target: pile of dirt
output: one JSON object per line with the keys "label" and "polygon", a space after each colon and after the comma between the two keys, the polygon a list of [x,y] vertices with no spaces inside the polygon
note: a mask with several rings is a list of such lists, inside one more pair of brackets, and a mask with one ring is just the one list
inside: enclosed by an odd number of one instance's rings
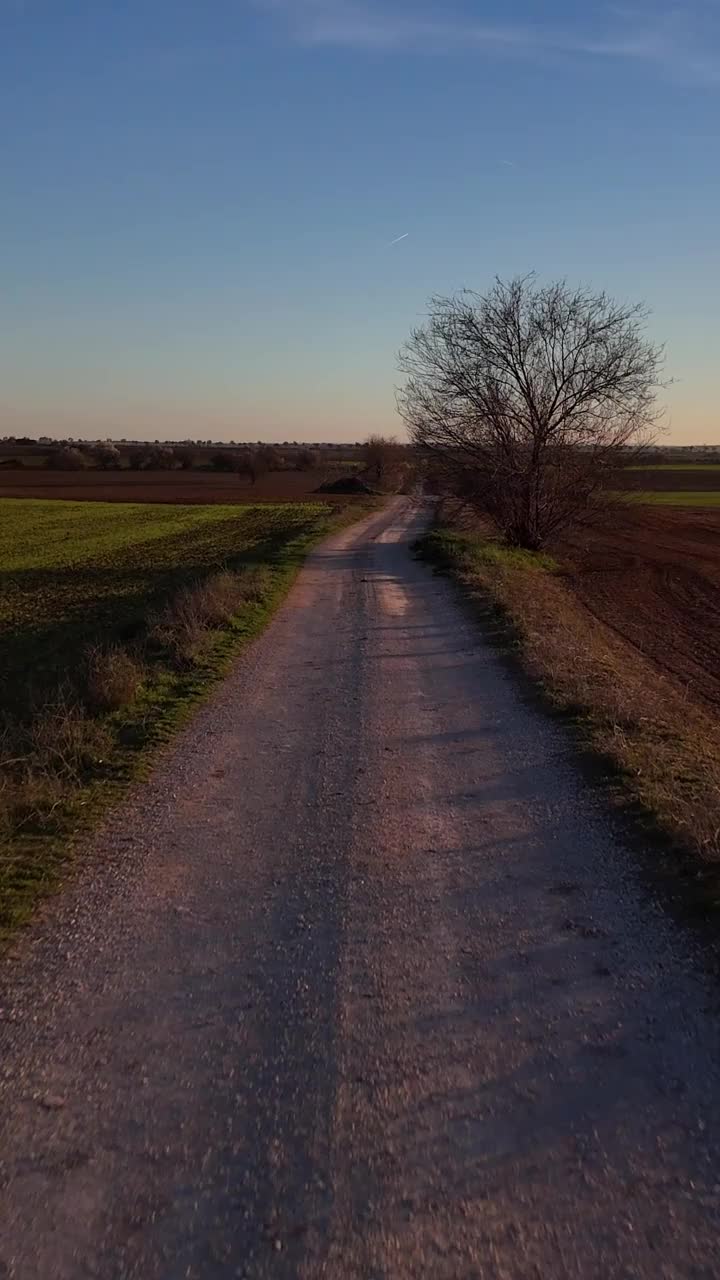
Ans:
{"label": "pile of dirt", "polygon": [[377,491],[356,475],[347,475],[332,481],[328,481],[319,486],[315,491],[317,493],[359,495],[374,495]]}

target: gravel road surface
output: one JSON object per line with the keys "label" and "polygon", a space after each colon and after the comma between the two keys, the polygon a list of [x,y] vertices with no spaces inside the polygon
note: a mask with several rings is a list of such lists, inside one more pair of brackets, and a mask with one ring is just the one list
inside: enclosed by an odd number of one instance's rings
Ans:
{"label": "gravel road surface", "polygon": [[217,1280],[235,1276],[342,1280],[673,1280],[720,1276],[720,1205],[718,988],[678,925],[664,915],[575,765],[563,730],[531,709],[456,602],[450,585],[413,560],[407,549],[424,517],[405,499],[314,552],[274,622],[99,838],[70,887],[50,903],[6,964],[2,1004],[0,1274],[20,1280]]}

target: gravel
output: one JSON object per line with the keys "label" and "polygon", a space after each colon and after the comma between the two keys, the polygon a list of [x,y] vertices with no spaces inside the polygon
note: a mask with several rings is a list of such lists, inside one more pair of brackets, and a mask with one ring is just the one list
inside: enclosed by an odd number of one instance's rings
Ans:
{"label": "gravel", "polygon": [[407,554],[424,514],[402,498],[315,551],[276,620],[102,832],[67,889],[50,903],[14,949],[0,994],[3,1227],[0,1236],[0,1275],[29,1280],[267,1277],[612,1280],[716,1277],[719,1209],[717,982],[701,966],[691,936],[666,916],[575,763],[562,729],[530,708],[456,602],[452,589]]}

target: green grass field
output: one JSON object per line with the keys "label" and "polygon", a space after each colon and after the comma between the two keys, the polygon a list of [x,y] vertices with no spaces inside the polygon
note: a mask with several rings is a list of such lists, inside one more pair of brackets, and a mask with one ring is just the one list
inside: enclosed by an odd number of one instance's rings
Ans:
{"label": "green grass field", "polygon": [[309,541],[328,525],[327,507],[298,504],[249,507],[81,503],[0,500],[0,705],[7,709],[26,701],[28,685],[44,687],[62,678],[88,644],[123,641],[141,629],[148,614],[183,585],[221,567],[261,563],[280,571],[302,554]]}
{"label": "green grass field", "polygon": [[666,464],[639,465],[628,467],[627,471],[653,471],[664,472],[687,471],[706,471],[715,472],[720,470],[720,462],[716,463],[688,463]]}
{"label": "green grass field", "polygon": [[646,491],[630,495],[630,500],[646,505],[666,505],[682,507],[709,508],[720,506],[720,490],[712,491],[691,491],[672,490],[668,491]]}
{"label": "green grass field", "polygon": [[[311,544],[348,516],[326,505],[305,503],[249,506],[184,506],[20,500],[0,500],[0,778],[0,932],[24,918],[38,893],[54,882],[78,832],[146,766],[152,752],[225,669],[240,646],[259,631],[286,590]],[[88,672],[99,667],[103,680],[120,672],[130,689],[113,707],[93,705],[88,696]],[[212,587],[211,617],[196,618],[198,601],[205,612]]]}

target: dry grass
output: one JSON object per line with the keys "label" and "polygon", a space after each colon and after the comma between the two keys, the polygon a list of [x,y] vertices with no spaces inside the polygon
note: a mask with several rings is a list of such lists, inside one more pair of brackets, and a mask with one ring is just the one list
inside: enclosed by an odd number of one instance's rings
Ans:
{"label": "dry grass", "polygon": [[[308,550],[323,534],[368,510],[368,503],[328,505],[319,501],[245,506],[107,505],[103,503],[0,502],[0,846],[0,940],[29,914],[36,896],[56,883],[64,863],[79,848],[79,839],[131,779],[143,775],[160,744],[166,742],[243,646],[259,634],[292,581]],[[236,498],[244,487],[233,477]]]}
{"label": "dry grass", "polygon": [[57,811],[68,801],[74,789],[88,780],[105,761],[113,746],[113,734],[108,725],[88,714],[68,687],[58,691],[53,701],[44,705],[29,723],[21,725],[7,722],[0,737],[0,845],[26,830],[44,831],[51,828]]}
{"label": "dry grass", "polygon": [[84,697],[90,709],[96,712],[112,712],[128,705],[135,700],[142,686],[146,671],[139,658],[120,646],[114,645],[109,647],[94,646],[88,653]]}
{"label": "dry grass", "polygon": [[52,829],[58,811],[72,801],[73,793],[89,781],[103,767],[114,750],[115,736],[111,716],[137,701],[148,671],[143,658],[153,652],[180,669],[188,669],[201,659],[212,637],[228,627],[246,606],[264,605],[272,588],[272,576],[264,567],[251,567],[238,572],[222,571],[181,590],[150,624],[144,646],[138,645],[133,652],[118,645],[90,648],[76,689],[68,682],[23,721],[7,719],[0,733],[0,845],[29,830],[40,832]]}
{"label": "dry grass", "polygon": [[23,772],[4,777],[0,783],[0,850],[13,838],[28,830],[46,831],[51,829],[55,814],[66,796],[66,790],[62,781],[53,775],[40,773],[32,767]]}
{"label": "dry grass", "polygon": [[269,589],[270,575],[263,568],[252,568],[239,572],[222,571],[183,589],[168,603],[151,623],[148,638],[149,644],[163,651],[175,665],[181,668],[191,666],[201,659],[213,629],[227,625],[243,606],[260,603],[266,596]]}
{"label": "dry grass", "polygon": [[29,760],[36,772],[75,782],[101,763],[112,748],[113,736],[109,728],[100,720],[92,718],[81,705],[72,701],[70,695],[61,691],[53,703],[47,704],[31,726],[29,734],[30,745]]}
{"label": "dry grass", "polygon": [[589,733],[591,744],[623,771],[626,790],[666,831],[708,862],[720,860],[720,726],[647,660],[594,618],[563,583],[551,561],[528,554],[508,552],[486,537],[438,530],[427,538],[422,548],[429,557],[446,565],[467,591],[485,605],[490,599],[511,626],[524,665],[557,707],[575,714]]}

